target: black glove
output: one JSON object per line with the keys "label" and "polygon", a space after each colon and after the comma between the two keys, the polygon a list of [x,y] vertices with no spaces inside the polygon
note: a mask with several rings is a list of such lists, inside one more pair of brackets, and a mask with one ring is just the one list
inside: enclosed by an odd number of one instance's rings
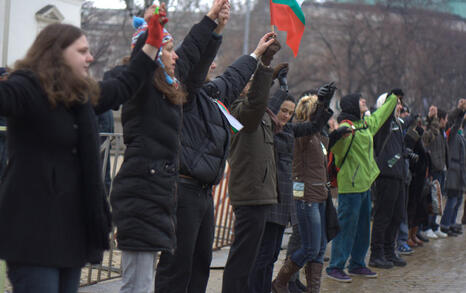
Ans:
{"label": "black glove", "polygon": [[281,49],[281,45],[278,40],[279,39],[275,39],[275,40],[266,50],[261,57],[261,62],[266,66],[270,66],[272,60],[274,55]]}
{"label": "black glove", "polygon": [[324,85],[319,88],[317,94],[319,102],[326,104],[328,106],[330,103],[330,101],[332,98],[336,89],[338,89],[334,86],[334,82],[332,82]]}
{"label": "black glove", "polygon": [[352,129],[346,126],[342,126],[330,133],[329,138],[329,144],[328,149],[329,149],[342,137],[347,134],[352,133]]}
{"label": "black glove", "polygon": [[273,77],[273,79],[278,79],[280,87],[282,90],[288,92],[287,78],[288,70],[289,72],[289,67],[288,63],[282,63],[278,65],[274,68]]}

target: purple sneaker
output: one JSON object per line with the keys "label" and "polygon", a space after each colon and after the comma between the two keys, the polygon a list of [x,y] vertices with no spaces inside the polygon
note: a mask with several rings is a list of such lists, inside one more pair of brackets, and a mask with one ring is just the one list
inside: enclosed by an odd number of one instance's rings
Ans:
{"label": "purple sneaker", "polygon": [[377,273],[374,272],[369,269],[370,268],[364,267],[358,267],[360,268],[356,268],[349,270],[348,269],[348,274],[352,276],[362,276],[368,278],[377,278]]}
{"label": "purple sneaker", "polygon": [[352,282],[352,279],[342,270],[335,268],[328,270],[327,273],[328,277],[337,281],[341,282],[345,282],[347,283]]}

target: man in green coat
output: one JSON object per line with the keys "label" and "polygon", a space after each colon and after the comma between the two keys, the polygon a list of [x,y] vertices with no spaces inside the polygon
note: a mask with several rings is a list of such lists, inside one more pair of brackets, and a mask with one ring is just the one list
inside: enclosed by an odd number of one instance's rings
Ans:
{"label": "man in green coat", "polygon": [[331,149],[334,155],[336,166],[340,168],[337,176],[338,188],[338,218],[341,230],[333,241],[331,259],[327,271],[328,277],[341,282],[351,282],[352,280],[344,271],[347,259],[351,255],[348,268],[348,274],[351,275],[375,278],[377,274],[368,269],[365,263],[365,258],[370,242],[370,230],[371,200],[370,187],[380,173],[373,154],[373,137],[395,109],[398,99],[395,94],[390,94],[384,105],[369,117],[364,117],[364,113],[368,110],[365,99],[359,94],[351,94],[341,98],[340,105],[342,111],[338,118],[341,127],[335,131],[335,135],[347,133],[338,139]]}

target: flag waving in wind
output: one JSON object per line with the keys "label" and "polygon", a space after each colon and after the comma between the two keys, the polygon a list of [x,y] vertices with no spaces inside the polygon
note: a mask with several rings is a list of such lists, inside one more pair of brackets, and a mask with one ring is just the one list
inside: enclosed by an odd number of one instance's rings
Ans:
{"label": "flag waving in wind", "polygon": [[291,48],[293,52],[295,57],[297,56],[302,36],[304,32],[305,24],[305,18],[301,8],[302,3],[306,0],[270,0],[271,20],[271,25],[275,25],[280,31],[287,31],[287,39],[286,44]]}

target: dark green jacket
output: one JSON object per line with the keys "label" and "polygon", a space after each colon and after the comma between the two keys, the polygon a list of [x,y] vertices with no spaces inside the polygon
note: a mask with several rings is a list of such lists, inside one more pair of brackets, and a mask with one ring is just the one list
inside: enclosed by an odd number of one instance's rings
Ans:
{"label": "dark green jacket", "polygon": [[244,128],[232,137],[231,150],[229,161],[231,169],[229,184],[229,194],[232,206],[277,204],[277,174],[274,150],[274,143],[273,122],[270,117],[266,112],[269,94],[270,85],[272,82],[272,69],[260,65],[255,73],[253,81],[249,91],[247,97],[236,100],[232,105],[230,113],[234,116],[243,124]]}

